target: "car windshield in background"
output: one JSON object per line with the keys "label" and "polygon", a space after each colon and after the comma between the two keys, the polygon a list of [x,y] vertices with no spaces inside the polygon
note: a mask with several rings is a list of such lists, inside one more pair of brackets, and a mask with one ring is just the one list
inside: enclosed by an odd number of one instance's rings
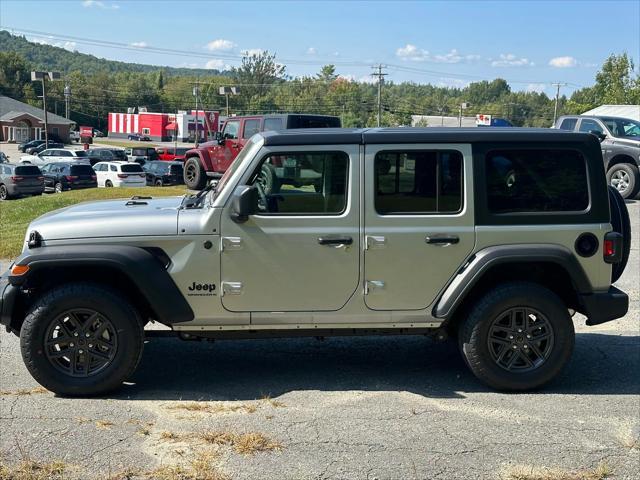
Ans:
{"label": "car windshield in background", "polygon": [[186,148],[177,148],[175,152],[176,155],[182,155],[186,154],[186,152],[190,149]]}
{"label": "car windshield in background", "polygon": [[124,150],[112,150],[112,152],[117,159],[125,160],[125,161],[127,160],[127,156]]}
{"label": "car windshield in background", "polygon": [[36,166],[19,166],[15,168],[15,175],[27,176],[30,175],[41,175],[41,173],[40,169]]}
{"label": "car windshield in background", "polygon": [[94,171],[92,167],[89,165],[72,165],[71,168],[71,174],[74,175],[94,175]]}
{"label": "car windshield in background", "polygon": [[138,164],[124,164],[126,165],[121,165],[121,171],[127,173],[143,173],[143,171],[142,167]]}
{"label": "car windshield in background", "polygon": [[612,134],[616,137],[632,137],[636,138],[640,137],[640,122],[628,119],[614,118],[602,118],[603,121]]}

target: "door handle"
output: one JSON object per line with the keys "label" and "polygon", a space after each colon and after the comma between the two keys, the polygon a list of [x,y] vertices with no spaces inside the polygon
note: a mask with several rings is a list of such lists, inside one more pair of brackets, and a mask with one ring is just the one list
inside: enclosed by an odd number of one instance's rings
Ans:
{"label": "door handle", "polygon": [[319,237],[317,242],[321,245],[328,245],[332,246],[345,245],[352,245],[353,241],[352,237],[344,236],[346,237],[334,237],[330,236],[328,237]]}
{"label": "door handle", "polygon": [[433,236],[427,236],[425,239],[426,243],[436,245],[445,246],[459,243],[459,237],[455,235],[435,235]]}

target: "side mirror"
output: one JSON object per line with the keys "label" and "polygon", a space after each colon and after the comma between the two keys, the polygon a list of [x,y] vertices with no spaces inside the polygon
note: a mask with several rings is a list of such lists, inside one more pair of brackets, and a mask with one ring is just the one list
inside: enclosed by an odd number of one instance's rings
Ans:
{"label": "side mirror", "polygon": [[215,132],[214,140],[217,141],[218,145],[223,145],[225,140],[222,134],[222,132],[219,131]]}
{"label": "side mirror", "polygon": [[242,223],[247,221],[249,216],[255,214],[258,208],[258,192],[257,187],[244,185],[242,186],[238,186],[233,193],[231,201],[231,211],[230,216],[233,221],[237,223]]}
{"label": "side mirror", "polygon": [[596,130],[591,130],[588,132],[594,135],[598,138],[600,142],[604,141],[606,138],[606,134],[603,133],[603,132]]}

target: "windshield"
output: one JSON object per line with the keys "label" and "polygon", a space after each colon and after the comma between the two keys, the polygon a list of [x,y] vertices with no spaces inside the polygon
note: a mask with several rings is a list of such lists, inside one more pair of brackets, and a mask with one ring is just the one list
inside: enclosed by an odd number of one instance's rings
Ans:
{"label": "windshield", "polygon": [[232,177],[240,165],[244,162],[245,158],[249,158],[253,156],[262,145],[263,139],[261,135],[254,135],[248,142],[220,179],[215,189],[215,195],[222,191],[231,177]]}
{"label": "windshield", "polygon": [[627,137],[640,138],[640,122],[628,119],[618,118],[602,118],[602,120],[613,136],[618,137]]}
{"label": "windshield", "polygon": [[75,153],[76,156],[79,157],[86,157],[88,156],[86,151],[82,150],[76,150]]}

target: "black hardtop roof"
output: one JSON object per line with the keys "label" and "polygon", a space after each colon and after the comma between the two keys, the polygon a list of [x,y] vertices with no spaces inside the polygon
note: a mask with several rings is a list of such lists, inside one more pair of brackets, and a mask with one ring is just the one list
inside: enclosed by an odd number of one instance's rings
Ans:
{"label": "black hardtop roof", "polygon": [[425,128],[401,127],[399,128],[374,128],[364,129],[334,128],[312,129],[294,129],[279,131],[272,131],[259,133],[264,139],[264,144],[269,146],[286,145],[368,144],[442,143],[531,142],[535,143],[554,142],[595,143],[599,145],[599,141],[594,135],[587,133],[573,132],[555,129],[498,127],[454,128],[432,127]]}
{"label": "black hardtop roof", "polygon": [[236,119],[253,118],[276,118],[299,117],[322,118],[340,118],[332,115],[317,114],[309,113],[275,113],[271,114],[244,115],[234,116],[227,117],[225,121]]}

